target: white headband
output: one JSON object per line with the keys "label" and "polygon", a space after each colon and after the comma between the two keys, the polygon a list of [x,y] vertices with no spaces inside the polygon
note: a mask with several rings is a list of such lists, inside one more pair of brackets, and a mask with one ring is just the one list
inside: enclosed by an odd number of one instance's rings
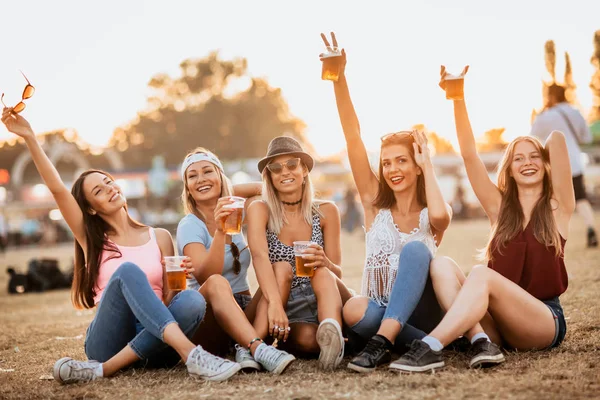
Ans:
{"label": "white headband", "polygon": [[203,153],[195,153],[187,157],[182,164],[181,169],[181,177],[184,182],[185,180],[185,173],[187,169],[191,164],[202,161],[207,161],[213,164],[218,168],[224,173],[223,167],[220,161],[217,157],[212,154],[201,152]]}

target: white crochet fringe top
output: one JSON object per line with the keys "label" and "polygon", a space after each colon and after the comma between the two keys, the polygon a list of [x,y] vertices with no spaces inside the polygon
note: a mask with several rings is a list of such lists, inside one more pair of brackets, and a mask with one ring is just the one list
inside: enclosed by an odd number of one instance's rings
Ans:
{"label": "white crochet fringe top", "polygon": [[400,254],[405,244],[412,241],[420,241],[424,243],[434,256],[437,249],[435,239],[430,226],[427,208],[423,208],[420,213],[419,220],[419,227],[408,233],[401,232],[393,220],[392,212],[388,209],[381,209],[376,216],[370,229],[366,234],[366,259],[362,282],[362,295],[367,296],[374,300],[380,305],[386,305],[397,275]]}

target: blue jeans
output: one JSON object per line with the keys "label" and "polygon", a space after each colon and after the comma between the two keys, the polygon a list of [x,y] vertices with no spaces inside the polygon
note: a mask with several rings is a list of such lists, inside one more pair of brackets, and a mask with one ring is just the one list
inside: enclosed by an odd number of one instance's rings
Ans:
{"label": "blue jeans", "polygon": [[186,290],[179,293],[174,297],[168,307],[158,298],[152,289],[144,272],[135,264],[127,262],[121,265],[112,276],[104,291],[94,319],[88,328],[85,343],[85,351],[88,358],[104,363],[128,345],[140,359],[145,366],[166,366],[175,364],[180,360],[176,352],[163,342],[163,332],[167,325],[176,322],[187,337],[191,338],[203,319],[206,308],[205,298],[197,291]]}
{"label": "blue jeans", "polygon": [[392,288],[387,304],[381,305],[369,298],[367,309],[361,320],[349,328],[360,340],[365,341],[375,335],[384,319],[392,319],[398,321],[401,325],[401,330],[395,341],[396,347],[408,346],[415,339],[421,339],[427,335],[423,330],[430,332],[440,322],[444,314],[437,301],[429,275],[429,266],[432,259],[432,255],[428,248],[422,242],[414,241],[406,244],[403,248],[399,258],[399,265],[396,279]]}

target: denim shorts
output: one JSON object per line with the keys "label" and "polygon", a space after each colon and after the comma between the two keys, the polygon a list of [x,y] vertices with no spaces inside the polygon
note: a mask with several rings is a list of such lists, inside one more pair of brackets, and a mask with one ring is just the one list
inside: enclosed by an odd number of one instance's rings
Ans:
{"label": "denim shorts", "polygon": [[564,313],[558,297],[555,297],[550,299],[542,301],[545,305],[549,308],[553,315],[555,323],[555,335],[553,340],[551,344],[548,348],[558,347],[563,341],[567,331],[566,321],[564,317]]}
{"label": "denim shorts", "polygon": [[233,295],[235,300],[242,310],[246,310],[245,309],[251,301],[252,300],[252,296],[247,294],[239,293],[234,293]]}
{"label": "denim shorts", "polygon": [[318,324],[318,316],[316,295],[315,294],[310,283],[301,283],[291,289],[287,304],[286,311],[289,323],[297,323],[301,322]]}

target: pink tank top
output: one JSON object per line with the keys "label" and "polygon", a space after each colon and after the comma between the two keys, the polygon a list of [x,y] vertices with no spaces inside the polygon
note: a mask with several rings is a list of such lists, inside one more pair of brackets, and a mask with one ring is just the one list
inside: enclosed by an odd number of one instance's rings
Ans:
{"label": "pink tank top", "polygon": [[101,297],[104,290],[114,272],[125,262],[130,262],[136,264],[140,269],[146,273],[149,283],[159,299],[163,300],[163,268],[161,264],[162,255],[156,239],[154,229],[150,227],[149,232],[150,240],[145,244],[138,246],[122,246],[112,242],[119,250],[123,256],[109,259],[114,254],[111,252],[103,251],[95,290],[97,291],[94,300],[96,306],[100,301]]}

